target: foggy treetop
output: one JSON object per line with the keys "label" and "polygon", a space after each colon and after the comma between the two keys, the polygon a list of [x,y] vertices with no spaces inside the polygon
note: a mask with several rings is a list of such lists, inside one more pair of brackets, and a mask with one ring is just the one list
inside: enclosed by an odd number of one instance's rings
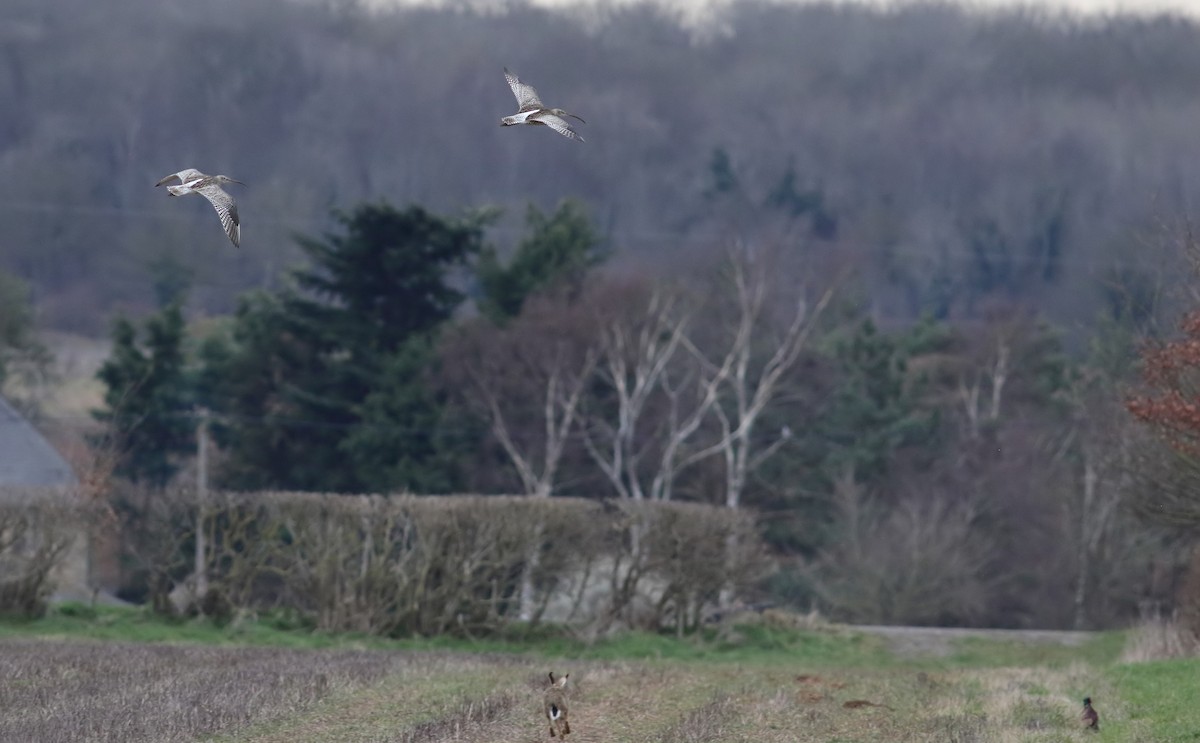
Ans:
{"label": "foggy treetop", "polygon": [[[664,271],[719,237],[784,217],[800,225],[796,244],[860,264],[875,313],[892,317],[972,315],[991,298],[1025,303],[1068,325],[1094,317],[1112,286],[1133,295],[1158,281],[1162,258],[1146,253],[1145,240],[1159,222],[1187,214],[1200,184],[1200,30],[1179,18],[1078,20],[1005,11],[978,15],[938,4],[885,11],[843,5],[738,3],[704,34],[694,34],[651,5],[567,13],[513,4],[479,12],[461,7],[364,11],[356,3],[220,0],[210,2],[3,0],[0,17],[0,268],[30,280],[45,324],[101,333],[113,308],[148,306],[155,283],[181,271],[195,273],[194,303],[206,311],[227,311],[247,287],[274,284],[300,257],[291,235],[328,228],[330,209],[366,201],[417,202],[442,211],[498,204],[509,216],[487,235],[504,250],[528,201],[548,209],[566,196],[583,200],[619,260]],[[225,244],[203,199],[169,202],[154,181],[186,166],[230,175],[250,184],[237,194],[245,236],[240,252]],[[534,128],[501,129],[498,118],[515,110],[501,71],[505,65],[536,86],[546,100],[587,118],[582,146]]]}

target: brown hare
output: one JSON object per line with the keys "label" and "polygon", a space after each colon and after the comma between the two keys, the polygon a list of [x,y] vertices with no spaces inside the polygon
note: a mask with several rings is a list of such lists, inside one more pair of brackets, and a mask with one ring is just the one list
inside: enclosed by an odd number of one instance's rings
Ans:
{"label": "brown hare", "polygon": [[549,675],[550,685],[544,692],[544,713],[549,723],[551,737],[559,736],[564,737],[571,732],[568,720],[568,709],[565,689],[569,675],[569,673],[556,680],[554,675],[551,671]]}

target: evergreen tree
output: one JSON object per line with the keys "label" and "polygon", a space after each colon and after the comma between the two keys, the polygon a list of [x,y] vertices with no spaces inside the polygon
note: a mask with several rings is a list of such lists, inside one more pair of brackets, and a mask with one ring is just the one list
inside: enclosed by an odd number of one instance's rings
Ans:
{"label": "evergreen tree", "polygon": [[380,490],[405,489],[421,493],[448,493],[460,488],[459,456],[483,436],[482,423],[447,403],[444,392],[430,381],[439,374],[430,339],[418,335],[388,358],[383,377],[385,382],[376,386],[360,406],[361,422],[341,444],[362,480]]}
{"label": "evergreen tree", "polygon": [[112,445],[120,456],[115,472],[134,481],[158,487],[165,485],[178,470],[180,457],[190,452],[194,445],[192,410],[194,395],[185,364],[184,342],[185,329],[181,306],[174,302],[146,320],[143,327],[144,341],[139,342],[138,331],[128,319],[120,318],[113,328],[113,350],[96,375],[105,386],[104,409],[93,412],[94,417],[108,426],[100,444]]}
{"label": "evergreen tree", "polygon": [[291,332],[282,297],[257,291],[242,297],[229,331],[209,337],[200,347],[201,367],[198,392],[206,405],[220,414],[213,425],[214,438],[226,453],[218,479],[223,486],[241,489],[283,488],[332,474],[320,471],[323,462],[311,462],[310,454],[314,447],[336,445],[336,440],[326,441],[332,431],[329,425],[304,419],[309,414],[300,403],[301,390],[320,378],[318,359],[311,345]]}
{"label": "evergreen tree", "polygon": [[[213,343],[204,353],[213,367],[208,377],[221,381],[213,389],[217,409],[227,413],[228,422],[219,435],[231,454],[225,484],[238,487],[273,487],[346,492],[416,487],[445,477],[445,462],[430,454],[434,433],[406,416],[414,411],[410,404],[382,404],[380,400],[424,400],[426,416],[436,417],[436,403],[427,391],[425,375],[413,371],[415,349],[428,342],[465,298],[452,277],[480,248],[485,215],[457,219],[440,217],[414,205],[402,211],[385,204],[369,204],[335,217],[343,231],[298,241],[312,264],[295,274],[296,287],[274,295],[252,296],[242,303],[231,338]],[[399,448],[380,449],[380,434]],[[402,468],[384,466],[387,461],[409,462]],[[439,474],[420,471],[426,465]]]}
{"label": "evergreen tree", "polygon": [[793,162],[789,161],[787,168],[780,180],[767,196],[765,204],[769,207],[796,218],[808,216],[811,221],[811,231],[815,238],[825,240],[832,240],[837,238],[838,220],[826,206],[824,193],[819,187],[802,191],[797,186],[799,179]]}
{"label": "evergreen tree", "polygon": [[731,157],[726,149],[722,147],[717,147],[712,150],[709,165],[709,185],[704,193],[704,197],[709,200],[737,192],[741,186],[733,166]]}
{"label": "evergreen tree", "polygon": [[847,331],[834,333],[824,343],[818,360],[793,382],[792,409],[784,408],[763,427],[767,430],[787,425],[789,441],[783,453],[767,461],[760,475],[762,489],[753,497],[757,508],[781,515],[764,523],[764,536],[777,550],[811,554],[830,537],[828,529],[834,516],[829,499],[820,494],[831,493],[837,482],[852,473],[856,482],[872,488],[886,483],[901,452],[921,462],[932,460],[945,433],[940,412],[928,398],[931,383],[918,368],[928,357],[940,355],[952,341],[948,327],[927,318],[907,329],[891,333],[880,332],[871,319],[861,316],[861,308],[849,307]]}
{"label": "evergreen tree", "polygon": [[488,216],[481,215],[460,219],[439,217],[416,205],[400,211],[386,204],[367,204],[348,214],[339,212],[334,217],[345,233],[325,235],[324,239],[299,238],[299,244],[313,265],[296,273],[297,284],[305,293],[289,294],[285,300],[290,313],[296,314],[297,329],[307,332],[319,345],[363,352],[363,361],[377,360],[376,352],[395,352],[413,335],[429,333],[449,317],[466,296],[453,285],[449,273],[462,266],[481,249],[482,228]]}
{"label": "evergreen tree", "polygon": [[889,458],[896,449],[907,444],[929,441],[937,429],[937,413],[921,405],[921,380],[910,379],[908,363],[913,356],[929,352],[945,341],[945,331],[927,318],[903,333],[892,335],[879,333],[871,319],[864,319],[853,334],[835,343],[833,358],[838,382],[825,413],[817,426],[817,434],[829,446],[822,469],[830,483],[849,468],[858,482],[868,482],[885,474]]}
{"label": "evergreen tree", "polygon": [[553,214],[547,215],[531,204],[526,217],[528,234],[520,244],[508,265],[502,267],[494,249],[488,248],[482,251],[476,269],[483,295],[479,303],[481,311],[496,323],[518,316],[527,296],[561,280],[580,281],[588,269],[600,262],[599,237],[579,202],[567,200],[560,204]]}

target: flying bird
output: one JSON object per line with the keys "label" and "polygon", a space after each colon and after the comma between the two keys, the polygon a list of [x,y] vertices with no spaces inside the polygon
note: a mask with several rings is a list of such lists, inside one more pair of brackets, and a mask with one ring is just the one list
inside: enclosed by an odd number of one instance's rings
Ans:
{"label": "flying bird", "polygon": [[171,196],[182,196],[193,193],[197,193],[203,196],[212,204],[218,215],[226,233],[235,247],[240,247],[240,223],[236,203],[232,197],[220,187],[224,183],[246,184],[224,175],[207,175],[195,169],[190,168],[166,176],[156,183],[156,187],[170,183],[173,179],[178,179],[179,184],[169,185],[167,189]]}
{"label": "flying bird", "polygon": [[520,108],[516,114],[501,118],[501,126],[509,126],[525,124],[532,125],[545,125],[566,137],[580,141],[586,141],[568,123],[563,117],[569,116],[585,123],[582,118],[558,108],[546,108],[542,102],[536,90],[531,86],[521,82],[515,74],[504,68],[504,73]]}

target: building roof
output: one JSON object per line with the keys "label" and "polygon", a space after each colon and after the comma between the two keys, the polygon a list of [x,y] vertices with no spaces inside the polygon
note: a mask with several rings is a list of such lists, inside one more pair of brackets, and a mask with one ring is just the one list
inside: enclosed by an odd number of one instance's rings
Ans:
{"label": "building roof", "polygon": [[70,466],[34,427],[19,414],[4,398],[0,397],[0,485],[57,486],[75,484],[76,478]]}

